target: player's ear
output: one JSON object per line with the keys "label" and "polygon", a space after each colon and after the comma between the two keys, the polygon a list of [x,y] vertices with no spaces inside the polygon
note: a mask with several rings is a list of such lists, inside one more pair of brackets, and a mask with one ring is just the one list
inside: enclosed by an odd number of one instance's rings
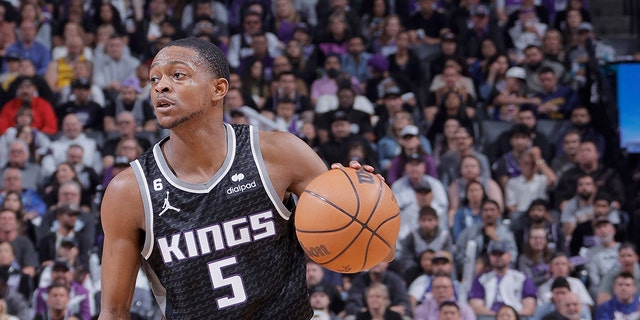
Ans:
{"label": "player's ear", "polygon": [[215,101],[223,99],[226,95],[228,91],[229,87],[229,82],[224,78],[217,78],[211,81],[212,99],[213,100]]}

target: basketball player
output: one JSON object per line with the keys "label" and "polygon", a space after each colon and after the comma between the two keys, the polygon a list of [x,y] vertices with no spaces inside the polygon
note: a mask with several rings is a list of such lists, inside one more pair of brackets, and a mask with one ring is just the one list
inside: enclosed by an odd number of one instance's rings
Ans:
{"label": "basketball player", "polygon": [[[289,206],[292,193],[299,196],[312,179],[326,171],[325,163],[302,140],[288,133],[274,132],[259,132],[254,127],[223,124],[223,100],[229,88],[229,71],[225,56],[215,45],[195,38],[172,41],[156,55],[150,67],[151,97],[159,125],[170,130],[169,137],[161,141],[131,164],[132,168],[116,176],[106,190],[101,213],[105,235],[102,272],[102,311],[99,319],[128,319],[136,275],[142,262],[159,305],[167,319],[309,319],[314,315],[307,295],[304,255],[296,239]],[[358,169],[360,164],[353,162],[350,167]],[[370,173],[374,168],[363,166]]]}

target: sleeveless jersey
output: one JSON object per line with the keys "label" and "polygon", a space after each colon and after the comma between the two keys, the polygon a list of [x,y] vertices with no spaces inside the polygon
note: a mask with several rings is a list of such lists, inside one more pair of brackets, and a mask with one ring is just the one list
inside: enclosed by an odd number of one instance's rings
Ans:
{"label": "sleeveless jersey", "polygon": [[146,233],[142,253],[144,267],[159,305],[167,319],[310,319],[313,313],[309,303],[305,278],[305,258],[294,232],[293,219],[289,220],[291,213],[279,198],[270,180],[260,152],[257,127],[225,124],[228,146],[226,159],[217,173],[206,183],[197,185],[180,181],[172,172],[164,158],[160,147],[168,138],[161,141],[132,163],[142,196],[145,215]]}

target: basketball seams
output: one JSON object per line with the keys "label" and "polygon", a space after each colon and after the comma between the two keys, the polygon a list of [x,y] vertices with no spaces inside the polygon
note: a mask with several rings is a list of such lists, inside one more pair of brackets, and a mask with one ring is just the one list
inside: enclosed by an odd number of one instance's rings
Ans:
{"label": "basketball seams", "polygon": [[351,221],[344,226],[337,229],[325,230],[316,230],[316,231],[300,229],[296,227],[296,231],[304,233],[317,233],[334,232],[342,230],[350,226],[353,222],[357,220],[356,217],[350,214],[336,204],[331,201],[327,199],[321,195],[309,190],[304,190],[304,192],[328,204],[339,211],[343,213],[347,216],[351,218]]}

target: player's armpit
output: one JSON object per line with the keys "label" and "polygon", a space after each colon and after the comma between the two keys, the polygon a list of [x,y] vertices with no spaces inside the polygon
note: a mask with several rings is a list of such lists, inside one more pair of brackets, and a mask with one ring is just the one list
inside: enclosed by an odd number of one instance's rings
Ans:
{"label": "player's armpit", "polygon": [[144,213],[140,194],[135,177],[132,170],[128,169],[116,176],[109,185],[105,193],[102,204],[101,213],[102,222],[105,235],[102,262],[102,290],[101,313],[98,319],[129,319],[131,303],[135,286],[136,278],[140,266],[141,258],[140,253],[144,238],[142,229],[144,218]]}
{"label": "player's armpit", "polygon": [[327,171],[327,166],[317,154],[315,151],[299,138],[292,134],[281,132],[261,132],[260,139],[260,144],[263,156],[273,184],[277,191],[283,195],[285,191],[290,191],[300,196],[309,182],[319,175]]}

